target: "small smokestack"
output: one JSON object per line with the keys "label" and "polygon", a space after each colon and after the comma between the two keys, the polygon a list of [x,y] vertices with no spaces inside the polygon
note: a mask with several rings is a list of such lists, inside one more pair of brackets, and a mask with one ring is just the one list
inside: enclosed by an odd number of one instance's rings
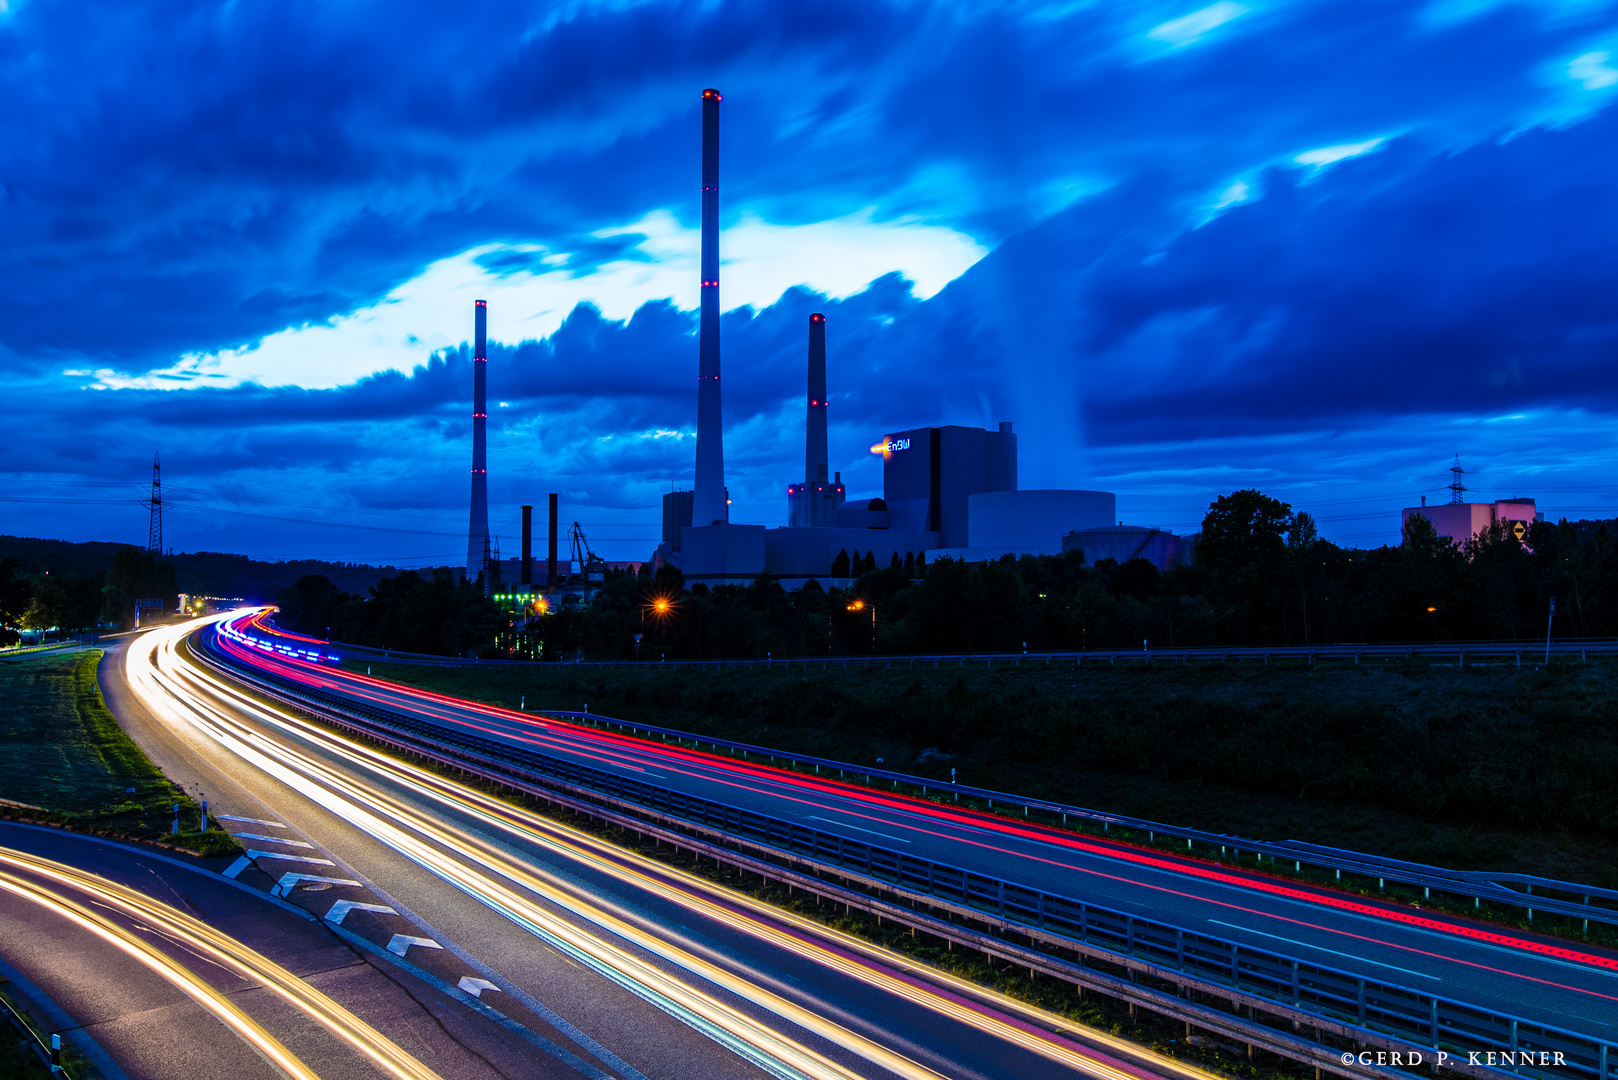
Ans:
{"label": "small smokestack", "polygon": [[693,525],[702,526],[729,521],[724,479],[720,380],[718,212],[718,131],[720,94],[712,88],[702,91],[701,302],[699,334],[699,375]]}
{"label": "small smokestack", "polygon": [[825,483],[829,469],[827,433],[825,317],[822,313],[810,314],[808,346],[808,367],[806,441],[806,479],[809,484]]}
{"label": "small smokestack", "polygon": [[531,545],[532,517],[532,505],[524,505],[521,507],[522,515],[521,565],[520,576],[520,584],[527,586],[532,585],[532,549]]}
{"label": "small smokestack", "polygon": [[548,576],[547,583],[551,588],[558,584],[557,546],[558,542],[558,497],[556,493],[550,493],[548,499]]}
{"label": "small smokestack", "polygon": [[470,521],[466,572],[469,580],[483,571],[483,555],[489,537],[487,499],[486,426],[487,415],[486,400],[486,325],[487,305],[485,300],[475,300],[474,374],[473,403],[473,452],[471,477]]}

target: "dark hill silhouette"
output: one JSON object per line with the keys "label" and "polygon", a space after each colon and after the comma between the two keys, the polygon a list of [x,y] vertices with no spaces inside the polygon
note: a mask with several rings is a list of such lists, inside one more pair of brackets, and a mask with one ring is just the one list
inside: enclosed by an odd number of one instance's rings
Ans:
{"label": "dark hill silhouette", "polygon": [[[176,568],[180,592],[272,602],[279,591],[307,575],[324,575],[343,591],[364,594],[383,577],[397,576],[403,568],[312,560],[268,562],[228,553],[203,551],[162,556]],[[0,559],[17,558],[22,573],[55,572],[86,576],[111,565],[114,552],[124,544],[109,542],[78,542],[0,535]]]}

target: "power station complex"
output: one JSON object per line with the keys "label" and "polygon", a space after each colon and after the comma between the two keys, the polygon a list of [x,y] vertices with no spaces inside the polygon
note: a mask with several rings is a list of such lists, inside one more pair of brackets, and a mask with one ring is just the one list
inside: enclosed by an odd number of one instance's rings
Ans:
{"label": "power station complex", "polygon": [[[700,308],[694,487],[663,496],[661,540],[652,562],[679,567],[688,583],[747,583],[764,573],[787,585],[859,575],[840,564],[913,565],[918,558],[995,559],[1007,554],[1056,554],[1082,548],[1088,560],[1146,558],[1163,568],[1182,553],[1183,539],[1158,529],[1124,525],[1116,519],[1116,496],[1108,491],[1018,489],[1018,438],[1010,421],[993,430],[959,426],[919,427],[887,433],[871,450],[883,457],[883,495],[850,501],[840,475],[829,470],[825,315],[808,315],[804,478],[789,485],[784,527],[732,523],[724,473],[720,341],[718,165],[720,93],[706,88],[702,95]],[[467,571],[469,577],[499,563],[488,555],[485,441],[486,305],[478,300],[475,315],[472,499]],[[530,581],[528,520],[526,512],[521,580]],[[552,502],[550,580],[555,585],[555,510]]]}
{"label": "power station complex", "polygon": [[1159,530],[1122,526],[1116,519],[1116,498],[1111,492],[1071,490],[1018,490],[1018,440],[1009,421],[992,430],[955,426],[926,427],[890,432],[871,450],[883,456],[883,496],[850,501],[840,475],[829,470],[827,423],[826,320],[821,312],[808,315],[804,477],[787,488],[786,524],[779,528],[731,523],[723,472],[719,322],[718,156],[720,93],[703,90],[701,261],[697,439],[694,490],[670,492],[663,499],[661,542],[653,561],[679,566],[688,582],[745,582],[765,573],[788,584],[831,577],[840,556],[886,565],[946,557],[979,560],[1008,554],[1054,554],[1079,546],[1093,559],[1147,557],[1164,566],[1179,552],[1179,539]]}

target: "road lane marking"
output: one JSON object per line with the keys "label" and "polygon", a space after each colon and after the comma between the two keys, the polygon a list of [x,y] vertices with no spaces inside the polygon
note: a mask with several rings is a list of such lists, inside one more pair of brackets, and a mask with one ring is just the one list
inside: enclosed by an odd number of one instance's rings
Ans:
{"label": "road lane marking", "polygon": [[314,845],[301,841],[292,839],[252,833],[241,832],[232,834],[236,839],[248,839],[257,841],[277,843],[304,848],[312,849]]}
{"label": "road lane marking", "polygon": [[[1618,974],[1611,970],[1528,952],[1527,958],[1549,965],[1567,968],[1587,976],[1595,976],[1608,979],[1618,979]],[[1486,942],[1463,938],[1462,943],[1478,949],[1520,958],[1524,956],[1524,951]],[[1404,927],[1409,933],[1448,942],[1455,940],[1455,936],[1419,927]],[[1342,917],[1351,921],[1382,925],[1384,921],[1350,912],[1342,912]],[[1303,902],[1283,899],[1283,902],[1309,909]],[[1333,929],[1334,934],[1346,932]]]}
{"label": "road lane marking", "polygon": [[1211,919],[1210,923],[1281,941],[1333,955],[1383,967],[1403,973],[1435,981],[1443,981],[1440,977],[1368,959],[1352,954],[1346,953],[1234,924]]}
{"label": "road lane marking", "polygon": [[330,866],[335,864],[330,860],[318,857],[278,852],[270,852],[255,850],[248,850],[243,857],[250,860],[264,858],[287,861],[297,861]]}
{"label": "road lane marking", "polygon": [[232,879],[237,878],[240,873],[255,865],[255,860],[262,858],[291,861],[300,861],[330,866],[335,865],[332,861],[315,857],[254,850],[249,850],[224,871],[222,876]]}
{"label": "road lane marking", "polygon": [[341,885],[364,888],[363,883],[349,879],[342,879],[308,874],[288,873],[283,875],[271,891],[271,895],[279,897],[287,897],[300,882],[320,883],[332,885]]}
{"label": "road lane marking", "polygon": [[[1377,944],[1433,957],[1440,960],[1457,963],[1552,986],[1585,994],[1591,994],[1595,992],[1556,983],[1551,983],[1546,980],[1520,974],[1516,972],[1490,968],[1485,965],[1451,956],[1447,956],[1439,953],[1426,953],[1410,946],[1378,941]],[[1131,885],[1140,886],[1142,882],[1121,878],[1108,874],[1099,874],[1095,871],[1080,867],[1067,866],[1048,858],[1039,858],[1037,854],[1033,856],[1033,861],[1047,863],[1067,869],[1074,869],[1082,873],[1091,874],[1124,882]],[[1265,889],[1266,882],[1261,881],[1244,880],[1240,882],[1244,890],[1250,891],[1256,887],[1274,893],[1282,894],[1284,898],[1289,895],[1301,895],[1301,890],[1270,885],[1269,889]],[[1351,903],[1354,907],[1369,911],[1369,905],[1349,902],[1332,903],[1333,898],[1328,896],[1311,896],[1312,906],[1318,909],[1323,906],[1335,908],[1339,913]],[[1230,891],[1235,891],[1234,875],[1220,874],[1215,871],[1203,871],[1199,876],[1214,879],[1216,884]],[[1411,928],[1411,922],[1417,921],[1408,917],[1402,919],[1399,912],[1390,911],[1382,914],[1378,922],[1385,926],[1391,921],[1407,930]],[[1465,933],[1464,929],[1456,930],[1446,926],[1447,936],[1453,941],[1457,937],[1468,944],[1477,944],[1478,937]],[[1162,887],[1162,886],[1147,884],[1143,887],[1198,900],[1208,900],[1209,898]],[[1311,928],[1333,934],[1337,934],[1357,939],[1360,935],[1350,933],[1344,930],[1331,927],[1311,926]],[[1533,948],[1530,942],[1526,947],[1520,945],[1516,952],[1520,956],[1526,952],[1531,958],[1544,958],[1544,951],[1537,950],[1529,951]],[[1263,918],[1275,918],[1289,922],[1300,922],[1295,919],[1287,919],[1283,916],[1276,916],[1269,912],[1254,911],[1248,912]],[[1069,850],[1095,856],[1098,852],[1087,850],[1088,845],[1073,843]],[[1196,873],[1196,868],[1176,866],[1173,872],[1183,878],[1187,873]],[[1025,839],[997,830],[1003,843],[1016,839]],[[1224,907],[1239,908],[1239,905],[1218,900],[1211,901]],[[1116,862],[1120,853],[1108,852],[1105,857],[1107,861]],[[1155,860],[1140,859],[1135,861],[1150,868]],[[1420,923],[1436,924],[1436,920],[1420,919]],[[1262,932],[1248,931],[1263,936],[1280,937],[1277,935],[1266,935]],[[1350,916],[1350,918],[1365,918],[1370,921],[1366,916]],[[1493,938],[1500,938],[1501,935],[1489,934]],[[1336,955],[1352,956],[1353,954],[1340,953]],[[1435,933],[1432,931],[1418,931],[1418,933]],[[1299,903],[1299,900],[1289,900],[1290,903]],[[1595,994],[1594,996],[1607,997],[1607,995]],[[1363,940],[1373,941],[1376,939],[1364,938]],[[967,839],[966,843],[976,843]],[[1219,881],[1220,877],[1227,880]],[[1379,965],[1391,967],[1393,965]],[[992,845],[979,845],[987,847]],[[1279,940],[1292,940],[1282,938]],[[1318,946],[1305,946],[1314,948]],[[748,785],[737,785],[743,787]],[[1406,969],[1395,969],[1402,971]]]}
{"label": "road lane marking", "polygon": [[841,827],[863,832],[899,843],[910,844],[910,840],[898,837],[885,833],[852,825],[838,820],[815,816],[808,816],[806,820],[823,822]]}
{"label": "road lane marking", "polygon": [[332,906],[324,917],[326,921],[338,926],[342,925],[348,913],[354,910],[397,914],[395,909],[386,905],[366,903],[347,900],[338,900]]}
{"label": "road lane marking", "polygon": [[[1110,1071],[1106,1072],[1097,1074],[1097,1075],[1108,1076],[1116,1076],[1117,1074]],[[453,943],[447,943],[446,946],[447,948],[454,949],[454,947]],[[485,899],[484,903],[489,903],[489,901]],[[471,998],[470,994],[465,995],[469,998]],[[512,988],[510,989],[514,990],[517,988]],[[869,831],[875,831],[873,830],[866,830]],[[857,829],[859,827],[853,827]],[[528,886],[531,888],[534,886]],[[493,905],[491,904],[491,906],[495,906]],[[880,835],[882,834],[877,834]]]}
{"label": "road lane marking", "polygon": [[[168,939],[181,942],[188,952],[234,972],[239,978],[260,984],[363,1054],[396,1080],[440,1080],[439,1076],[336,1002],[266,958],[205,923],[134,890],[54,862],[14,853],[3,853],[0,862],[84,893],[96,907],[106,908],[156,928]],[[167,954],[149,952],[144,941],[84,904],[0,870],[0,885],[20,896],[40,902],[134,958],[228,1026],[283,1075],[318,1080],[317,1074],[217,990]]]}
{"label": "road lane marking", "polygon": [[459,981],[457,988],[480,999],[482,992],[487,990],[500,991],[498,986],[487,980],[470,976],[463,976]]}
{"label": "road lane marking", "polygon": [[387,951],[401,957],[405,956],[411,946],[434,949],[443,949],[441,945],[433,939],[403,934],[394,934],[386,947]]}
{"label": "road lane marking", "polygon": [[227,820],[278,828],[287,828],[285,824],[273,821],[226,814],[217,814],[213,816],[219,820]]}

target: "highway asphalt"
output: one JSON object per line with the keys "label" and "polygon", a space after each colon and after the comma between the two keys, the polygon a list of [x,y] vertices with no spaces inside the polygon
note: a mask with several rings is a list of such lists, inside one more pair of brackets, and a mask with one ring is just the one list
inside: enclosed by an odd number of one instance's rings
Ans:
{"label": "highway asphalt", "polygon": [[[351,908],[342,925],[385,949],[396,933],[464,947],[490,966],[509,973],[516,984],[591,1036],[611,1044],[647,1076],[709,1075],[718,1078],[751,1078],[763,1075],[650,1006],[586,973],[557,951],[541,945],[484,906],[282,782],[245,763],[194,728],[158,718],[132,693],[123,674],[126,649],[108,650],[98,674],[107,702],[122,726],[169,778],[209,800],[211,812],[250,849],[329,860],[333,866],[262,857],[235,878],[238,882],[267,893],[279,882],[278,868],[367,883],[365,889],[334,885],[322,890],[297,889],[286,899],[322,919],[338,899],[394,909],[398,914]],[[526,1065],[502,1061],[504,1075],[578,1077],[581,1069],[546,1048],[504,1031],[497,1040]],[[622,1076],[567,1033],[518,1003],[503,1001],[496,1007],[537,1037],[602,1073]],[[408,945],[403,958],[451,986],[487,975],[445,948],[434,949]],[[230,870],[228,859],[216,871]]]}
{"label": "highway asphalt", "polygon": [[256,706],[157,646],[163,631],[105,659],[101,682],[121,723],[173,780],[202,793],[257,856],[252,865],[225,868],[241,883],[273,890],[287,871],[333,879],[294,885],[287,899],[317,915],[329,912],[336,896],[394,911],[351,910],[348,926],[380,944],[400,934],[424,940],[407,949],[407,959],[451,986],[466,978],[490,980],[483,996],[531,1031],[606,1075],[715,1078],[769,1075],[974,1078],[1190,1075],[1188,1071],[899,961],[769,909],[751,908],[705,883],[396,763]]}
{"label": "highway asphalt", "polygon": [[[355,947],[292,908],[251,889],[238,887],[201,861],[47,827],[0,822],[0,855],[15,878],[79,903],[132,931],[137,939],[218,990],[325,1080],[363,1080],[390,1074],[257,980],[241,977],[205,954],[177,923],[187,915],[248,946],[387,1033],[407,1053],[443,1075],[495,1078],[523,1074],[495,1068],[483,1055],[505,1047],[504,1032],[376,956]],[[72,1021],[70,1032],[84,1032],[130,1080],[252,1080],[284,1076],[261,1055],[154,968],[57,911],[0,888],[0,955]],[[150,920],[121,916],[98,889],[121,885],[172,909],[174,915]],[[94,875],[94,885],[74,887],[57,876],[8,864],[15,857],[37,856]]]}
{"label": "highway asphalt", "polygon": [[1618,1037],[1618,954],[1325,890],[919,800],[827,777],[813,777],[522,713],[442,697],[323,665],[295,662],[238,647],[240,659],[318,689],[617,774],[924,858],[1389,983],[1609,1039]]}

